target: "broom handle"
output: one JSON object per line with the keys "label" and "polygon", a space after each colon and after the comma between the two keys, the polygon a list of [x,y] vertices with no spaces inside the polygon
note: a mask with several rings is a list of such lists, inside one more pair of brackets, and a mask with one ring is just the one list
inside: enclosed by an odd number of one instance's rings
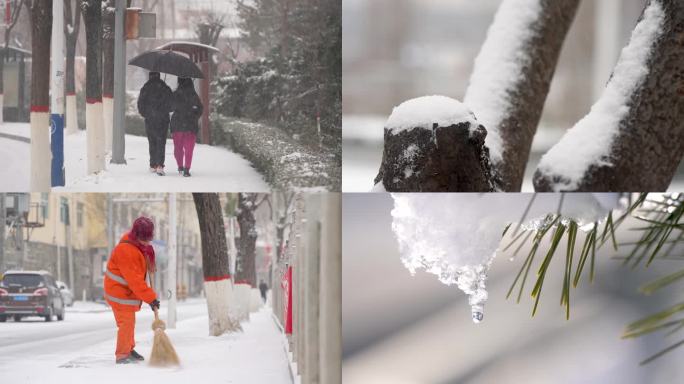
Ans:
{"label": "broom handle", "polygon": [[[154,273],[152,272],[150,272],[150,284],[153,291],[154,291],[154,286],[153,288],[154,282],[153,284],[154,278]],[[154,310],[155,320],[159,320],[158,309],[154,307],[153,312]],[[156,296],[156,291],[155,294]]]}

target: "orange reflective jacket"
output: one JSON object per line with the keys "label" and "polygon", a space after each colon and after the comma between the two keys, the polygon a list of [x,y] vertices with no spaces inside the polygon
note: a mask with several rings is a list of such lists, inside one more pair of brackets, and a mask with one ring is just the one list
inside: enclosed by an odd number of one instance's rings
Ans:
{"label": "orange reflective jacket", "polygon": [[110,305],[114,310],[135,311],[139,311],[143,301],[149,303],[156,299],[156,295],[153,290],[146,282],[147,272],[147,261],[141,250],[133,244],[128,242],[128,234],[125,234],[117,246],[115,247],[107,264],[107,269],[105,273],[104,286],[105,298]]}

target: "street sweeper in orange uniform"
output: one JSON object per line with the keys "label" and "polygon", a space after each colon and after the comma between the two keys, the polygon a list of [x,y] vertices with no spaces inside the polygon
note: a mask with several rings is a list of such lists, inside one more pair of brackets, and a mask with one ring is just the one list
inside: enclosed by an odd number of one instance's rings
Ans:
{"label": "street sweeper in orange uniform", "polygon": [[118,329],[116,348],[116,364],[127,364],[140,362],[145,359],[134,350],[135,344],[134,334],[135,330],[135,312],[139,311],[143,302],[148,303],[153,310],[159,309],[160,304],[154,291],[151,287],[150,276],[155,270],[155,256],[153,247],[150,243],[153,238],[154,230],[154,224],[149,218],[140,217],[134,222],[130,231],[123,236],[118,244],[113,250],[108,262],[104,282],[104,295],[107,302],[112,308]]}

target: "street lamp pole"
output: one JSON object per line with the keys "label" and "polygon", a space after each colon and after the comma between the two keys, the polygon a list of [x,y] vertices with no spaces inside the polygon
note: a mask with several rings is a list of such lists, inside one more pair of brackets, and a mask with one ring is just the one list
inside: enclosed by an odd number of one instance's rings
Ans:
{"label": "street lamp pole", "polygon": [[52,154],[51,169],[51,187],[65,186],[64,155],[64,106],[65,54],[64,33],[63,29],[64,21],[64,1],[53,1],[52,5],[53,19],[52,27],[51,50],[52,61],[51,70],[51,81],[52,85],[51,100],[51,113],[50,117],[51,129],[51,150]]}
{"label": "street lamp pole", "polygon": [[125,74],[126,64],[126,53],[125,48],[126,34],[124,21],[126,9],[126,0],[116,0],[115,14],[114,69],[114,97],[113,110],[114,114],[112,144],[112,156],[111,163],[116,164],[126,164],[125,155],[125,86],[126,78]]}

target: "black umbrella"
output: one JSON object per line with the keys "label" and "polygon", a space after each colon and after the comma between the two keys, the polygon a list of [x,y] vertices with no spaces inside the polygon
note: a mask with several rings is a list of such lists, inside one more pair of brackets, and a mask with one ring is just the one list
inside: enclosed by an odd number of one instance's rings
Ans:
{"label": "black umbrella", "polygon": [[197,78],[205,78],[199,67],[191,60],[187,57],[181,54],[168,50],[150,50],[139,55],[129,61],[129,65],[137,66],[151,71],[165,73],[180,77]]}

